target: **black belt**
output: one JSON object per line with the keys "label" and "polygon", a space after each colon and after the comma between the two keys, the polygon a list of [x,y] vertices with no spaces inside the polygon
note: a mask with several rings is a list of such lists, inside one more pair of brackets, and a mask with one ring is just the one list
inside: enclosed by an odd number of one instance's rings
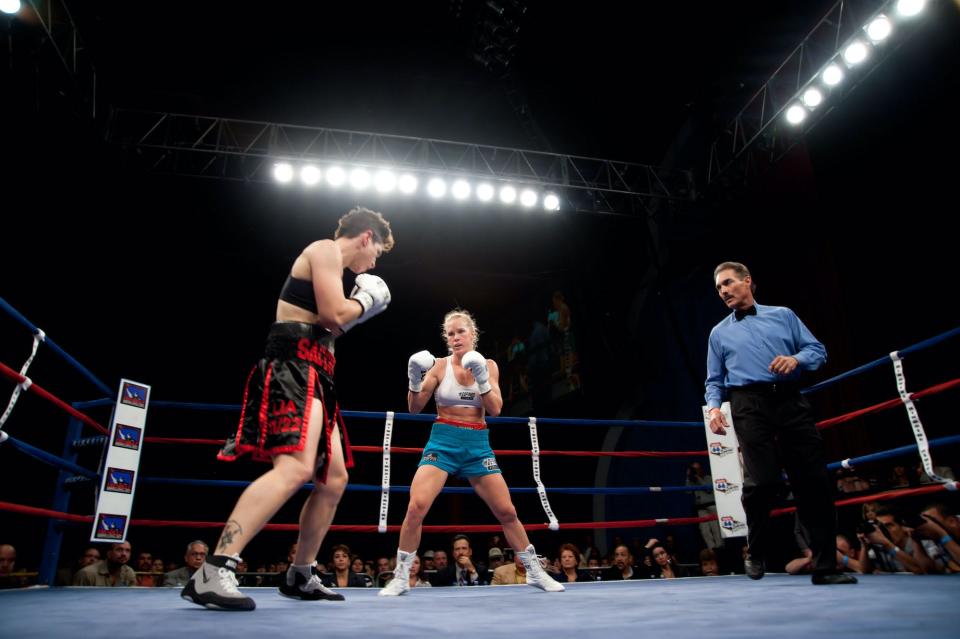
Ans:
{"label": "black belt", "polygon": [[775,383],[756,383],[733,387],[728,388],[730,393],[739,392],[743,392],[766,395],[792,395],[799,394],[800,390],[800,385],[796,382],[777,382]]}

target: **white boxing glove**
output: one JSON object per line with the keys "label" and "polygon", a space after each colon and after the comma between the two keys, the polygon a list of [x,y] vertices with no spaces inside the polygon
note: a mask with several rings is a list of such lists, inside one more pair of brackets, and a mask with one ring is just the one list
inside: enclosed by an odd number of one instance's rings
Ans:
{"label": "white boxing glove", "polygon": [[385,310],[391,300],[391,294],[385,282],[378,276],[363,273],[356,276],[355,285],[350,294],[350,298],[356,300],[364,310],[360,316],[340,327],[345,332],[356,325],[363,322]]}
{"label": "white boxing glove", "polygon": [[490,391],[492,387],[489,381],[489,373],[486,359],[479,353],[475,351],[469,351],[462,356],[461,363],[464,369],[469,370],[476,380],[481,394],[484,394]]}
{"label": "white boxing glove", "polygon": [[409,390],[415,393],[420,392],[422,388],[422,383],[426,373],[435,365],[435,358],[428,350],[423,350],[410,356],[408,363],[408,370]]}

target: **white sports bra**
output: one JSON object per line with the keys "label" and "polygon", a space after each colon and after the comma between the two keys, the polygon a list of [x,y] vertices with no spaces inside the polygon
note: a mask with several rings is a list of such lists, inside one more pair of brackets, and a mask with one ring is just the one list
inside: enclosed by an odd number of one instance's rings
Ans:
{"label": "white sports bra", "polygon": [[479,387],[476,382],[469,386],[463,386],[457,381],[452,364],[452,356],[447,356],[444,378],[436,388],[434,398],[437,406],[449,407],[453,406],[462,407],[482,408],[482,402]]}

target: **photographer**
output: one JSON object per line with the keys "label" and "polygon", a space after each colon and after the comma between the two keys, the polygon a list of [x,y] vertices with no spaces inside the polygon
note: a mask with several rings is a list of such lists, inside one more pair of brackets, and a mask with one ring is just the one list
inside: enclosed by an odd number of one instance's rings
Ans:
{"label": "photographer", "polygon": [[936,573],[936,569],[920,543],[915,542],[911,537],[912,529],[907,527],[889,510],[881,508],[877,511],[875,520],[863,522],[858,529],[858,537],[861,543],[861,547],[858,559],[862,565],[864,573],[877,572],[889,573],[894,572],[911,572],[915,574],[924,574],[932,571]]}
{"label": "photographer", "polygon": [[939,572],[954,573],[960,572],[960,543],[956,540],[960,539],[960,520],[945,504],[935,503],[928,506],[920,513],[921,520],[916,527],[916,531],[919,536],[923,537],[922,542],[927,554],[931,557]]}

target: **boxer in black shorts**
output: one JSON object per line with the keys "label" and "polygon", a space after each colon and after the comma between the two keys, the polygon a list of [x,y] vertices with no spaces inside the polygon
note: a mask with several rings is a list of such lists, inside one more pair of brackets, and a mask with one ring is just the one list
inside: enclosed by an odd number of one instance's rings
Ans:
{"label": "boxer in black shorts", "polygon": [[[356,325],[384,311],[391,299],[384,280],[367,273],[394,243],[389,223],[379,213],[358,207],[341,218],[333,240],[321,240],[308,245],[294,262],[277,304],[276,320],[269,332],[264,356],[248,376],[240,422],[217,458],[230,461],[249,453],[256,460],[270,462],[274,466],[245,489],[226,523],[217,546],[180,594],[185,599],[212,609],[254,610],[255,602],[238,591],[235,571],[243,549],[288,499],[307,482],[314,481],[314,488],[301,510],[297,553],[279,590],[284,596],[306,600],[338,600],[344,598],[323,586],[316,572],[316,557],[347,483],[347,467],[353,464],[337,404],[334,383],[334,339]],[[344,295],[342,276],[346,268],[358,275],[349,298]]]}
{"label": "boxer in black shorts", "polygon": [[331,435],[334,426],[339,426],[346,469],[353,465],[345,426],[340,418],[333,377],[335,362],[333,351],[333,334],[320,326],[297,322],[274,322],[269,332],[264,356],[253,369],[248,377],[238,429],[227,441],[217,459],[232,461],[249,452],[255,460],[270,462],[274,455],[302,451],[306,445],[314,397],[321,402],[323,419],[317,450],[316,474],[323,482],[331,453]]}

